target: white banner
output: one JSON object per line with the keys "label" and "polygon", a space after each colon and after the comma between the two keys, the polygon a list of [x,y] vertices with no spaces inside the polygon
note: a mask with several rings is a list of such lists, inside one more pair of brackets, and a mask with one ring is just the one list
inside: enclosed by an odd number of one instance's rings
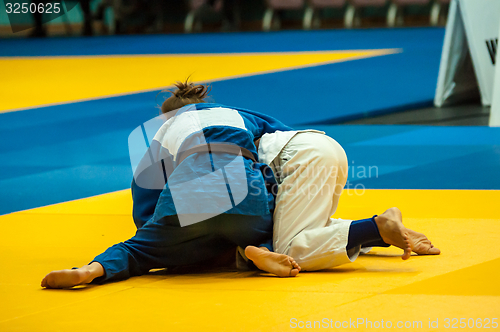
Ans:
{"label": "white banner", "polygon": [[[477,91],[478,84],[483,105],[490,105],[492,101],[496,50],[498,43],[500,20],[500,0],[452,0],[448,20],[435,99],[435,105],[439,107],[447,103],[452,103],[473,98]],[[474,71],[472,71],[471,60],[472,59]]]}
{"label": "white banner", "polygon": [[[500,127],[500,52],[497,52],[496,57],[496,65],[493,89],[492,105],[490,113],[490,118],[489,125],[491,126]],[[500,30],[499,33],[500,36]]]}

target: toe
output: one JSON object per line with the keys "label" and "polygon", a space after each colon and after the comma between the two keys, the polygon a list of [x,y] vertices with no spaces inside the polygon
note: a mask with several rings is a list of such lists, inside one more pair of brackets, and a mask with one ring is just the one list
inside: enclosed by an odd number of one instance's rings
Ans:
{"label": "toe", "polygon": [[428,253],[430,255],[439,255],[441,253],[440,249],[437,248],[432,246],[432,247],[429,248]]}
{"label": "toe", "polygon": [[291,264],[293,268],[298,269],[300,270],[300,266],[299,265],[292,257],[289,257],[290,261]]}
{"label": "toe", "polygon": [[405,249],[403,254],[402,257],[403,260],[408,260],[411,256],[411,249]]}
{"label": "toe", "polygon": [[50,288],[49,284],[48,275],[46,275],[43,279],[41,283],[42,288],[43,287]]}
{"label": "toe", "polygon": [[412,252],[410,243],[407,235],[405,233],[405,238],[406,248],[404,248],[404,252],[402,256],[402,259],[405,260],[409,259],[411,256],[411,252]]}

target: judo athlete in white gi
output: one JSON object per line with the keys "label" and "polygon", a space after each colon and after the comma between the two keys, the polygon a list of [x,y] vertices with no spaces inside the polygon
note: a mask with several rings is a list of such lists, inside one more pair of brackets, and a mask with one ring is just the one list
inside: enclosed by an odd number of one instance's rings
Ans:
{"label": "judo athlete in white gi", "polygon": [[[201,103],[208,92],[205,86],[177,83],[178,90],[162,104],[162,112],[170,114],[157,132],[141,162],[148,164],[139,174],[135,174],[132,186],[134,205],[133,217],[138,229],[135,236],[124,242],[114,245],[98,256],[89,264],[79,269],[52,271],[42,281],[41,286],[49,288],[64,288],[87,283],[120,280],[147,273],[150,269],[198,264],[218,257],[232,248],[254,246],[271,249],[272,229],[272,214],[275,199],[268,189],[272,183],[266,183],[262,171],[268,166],[256,162],[257,152],[254,141],[266,133],[271,133],[277,130],[286,131],[291,129],[271,117],[247,110],[231,108],[216,104]],[[282,276],[296,276],[300,269],[293,259],[287,256],[257,249],[265,254],[254,257],[256,265],[265,267],[265,271]],[[159,177],[163,181],[159,189],[155,184]],[[159,168],[164,172],[154,172]]]}
{"label": "judo athlete in white gi", "polygon": [[347,181],[348,165],[346,154],[338,142],[318,131],[309,130],[305,131],[278,131],[264,135],[258,143],[259,161],[270,166],[279,185],[274,216],[273,247],[276,253],[290,255],[300,266],[302,270],[312,271],[330,268],[353,261],[358,257],[361,247],[384,246],[394,245],[404,250],[402,259],[409,259],[412,250],[418,254],[439,254],[440,250],[434,247],[424,234],[418,233],[403,226],[401,212],[396,208],[391,208],[379,216],[357,221],[331,218],[338,206],[340,196]]}

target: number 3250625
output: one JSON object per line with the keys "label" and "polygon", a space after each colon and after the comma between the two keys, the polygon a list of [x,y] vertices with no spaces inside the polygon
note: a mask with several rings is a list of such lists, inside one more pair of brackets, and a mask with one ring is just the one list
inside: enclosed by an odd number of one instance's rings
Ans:
{"label": "number 3250625", "polygon": [[483,318],[485,319],[477,318],[479,319],[469,318],[470,319],[463,318],[457,319],[459,318],[445,318],[445,322],[444,327],[447,328],[498,328],[497,318]]}
{"label": "number 3250625", "polygon": [[61,3],[5,3],[6,11],[8,15],[12,13],[16,14],[27,13],[45,13],[49,14],[53,13],[57,14],[61,12]]}

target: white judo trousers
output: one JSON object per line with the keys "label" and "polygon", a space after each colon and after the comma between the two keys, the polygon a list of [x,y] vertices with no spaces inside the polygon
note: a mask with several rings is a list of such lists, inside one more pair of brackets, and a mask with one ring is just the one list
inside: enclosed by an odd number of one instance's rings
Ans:
{"label": "white judo trousers", "polygon": [[275,252],[289,255],[294,258],[303,270],[311,271],[326,269],[354,261],[359,256],[360,246],[346,251],[349,228],[352,220],[336,219],[331,218],[338,206],[339,199],[347,180],[348,164],[345,152],[338,142],[321,132],[310,130],[294,132],[278,132],[264,135],[259,142],[259,161],[268,164],[272,169],[279,185],[274,216],[273,247]]}

